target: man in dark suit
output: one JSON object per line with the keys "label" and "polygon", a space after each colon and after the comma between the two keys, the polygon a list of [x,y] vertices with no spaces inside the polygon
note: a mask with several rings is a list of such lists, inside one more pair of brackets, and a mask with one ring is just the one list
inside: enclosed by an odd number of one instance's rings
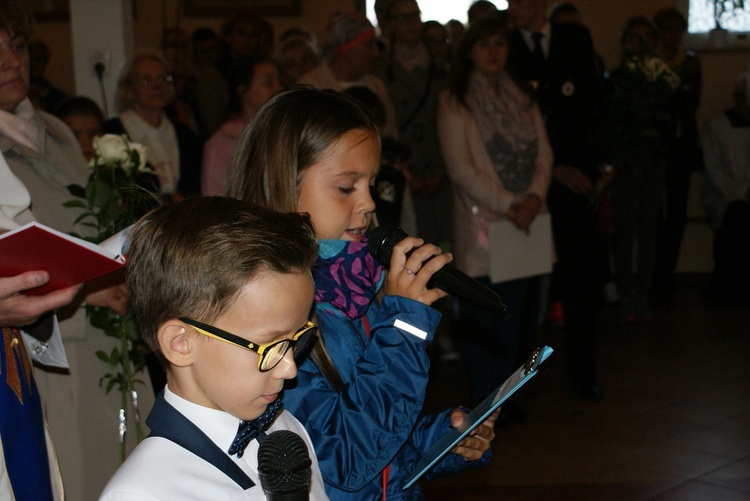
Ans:
{"label": "man in dark suit", "polygon": [[590,34],[585,27],[573,24],[549,25],[546,14],[547,0],[509,0],[508,15],[511,28],[508,38],[509,52],[507,71],[522,85],[528,85],[536,97],[545,118],[548,135],[554,154],[553,178],[548,195],[548,204],[552,218],[553,234],[558,259],[553,272],[552,294],[562,302],[565,319],[567,342],[567,370],[574,388],[584,397],[593,400],[601,398],[602,392],[596,378],[594,354],[605,274],[604,257],[598,226],[598,218],[589,201],[596,184],[600,180],[599,157],[594,139],[598,117],[604,105],[601,81],[595,62],[595,54]]}

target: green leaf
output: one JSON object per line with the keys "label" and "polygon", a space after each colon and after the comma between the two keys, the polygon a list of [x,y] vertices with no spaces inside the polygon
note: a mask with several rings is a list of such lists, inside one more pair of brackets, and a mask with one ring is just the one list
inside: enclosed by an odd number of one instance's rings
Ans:
{"label": "green leaf", "polygon": [[101,307],[93,307],[88,309],[90,323],[95,327],[102,329],[105,329],[118,319],[116,319],[117,314],[111,311],[110,309]]}
{"label": "green leaf", "polygon": [[97,358],[106,363],[110,362],[109,361],[109,357],[106,352],[105,352],[102,350],[97,350],[96,353]]}
{"label": "green leaf", "polygon": [[76,184],[71,184],[67,186],[68,191],[74,196],[80,198],[86,198],[86,189]]}
{"label": "green leaf", "polygon": [[146,362],[145,357],[141,348],[142,343],[138,343],[137,347],[134,343],[134,348],[129,351],[130,358],[133,364],[134,372],[140,372],[146,366]]}
{"label": "green leaf", "polygon": [[114,379],[110,379],[110,380],[107,384],[105,389],[105,393],[108,394],[113,388],[116,383],[116,380]]}
{"label": "green leaf", "polygon": [[73,224],[75,225],[79,224],[82,221],[93,216],[92,215],[91,213],[84,213],[80,215],[75,219]]}
{"label": "green leaf", "polygon": [[141,338],[140,334],[134,321],[131,317],[125,323],[125,331],[127,339],[134,341],[140,340]]}
{"label": "green leaf", "polygon": [[103,208],[103,210],[114,203],[117,199],[117,192],[112,186],[105,182],[97,181],[99,182],[89,183],[86,188],[86,197],[88,200],[90,205]]}
{"label": "green leaf", "polygon": [[82,200],[81,200],[73,199],[75,200],[70,200],[63,203],[64,208],[65,207],[72,208],[79,208],[88,209],[88,205]]}

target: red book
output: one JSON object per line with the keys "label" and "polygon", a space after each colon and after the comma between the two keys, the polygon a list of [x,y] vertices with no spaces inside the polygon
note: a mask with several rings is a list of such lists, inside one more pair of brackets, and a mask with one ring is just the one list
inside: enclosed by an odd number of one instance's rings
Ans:
{"label": "red book", "polygon": [[60,232],[36,222],[33,222],[0,235],[0,277],[14,276],[29,271],[40,270],[47,271],[50,276],[49,282],[43,286],[25,291],[25,294],[38,295],[79,284],[124,267],[125,259],[112,251],[95,244]]}

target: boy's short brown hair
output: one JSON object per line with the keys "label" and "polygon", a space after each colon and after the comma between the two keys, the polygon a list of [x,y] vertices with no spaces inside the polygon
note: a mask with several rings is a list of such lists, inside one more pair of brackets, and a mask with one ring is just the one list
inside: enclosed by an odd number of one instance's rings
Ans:
{"label": "boy's short brown hair", "polygon": [[220,197],[195,197],[154,209],[138,221],[131,232],[128,251],[127,280],[131,308],[144,340],[164,363],[158,344],[157,333],[161,325],[171,319],[187,316],[210,324],[232,306],[244,286],[259,274],[265,272],[288,274],[307,272],[317,257],[317,243],[309,216],[295,213],[281,213],[232,198]]}

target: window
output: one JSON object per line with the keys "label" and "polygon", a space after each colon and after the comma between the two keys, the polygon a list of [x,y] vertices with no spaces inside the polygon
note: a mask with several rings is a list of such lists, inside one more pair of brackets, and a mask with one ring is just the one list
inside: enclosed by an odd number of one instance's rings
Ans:
{"label": "window", "polygon": [[[452,19],[456,19],[466,24],[467,22],[467,13],[469,6],[477,0],[417,0],[422,14],[422,21],[435,20],[443,24]],[[375,26],[377,26],[377,20],[374,11],[374,0],[366,0],[366,15]],[[496,7],[501,10],[507,9],[507,0],[492,0]]]}
{"label": "window", "polygon": [[[707,33],[715,27],[714,14],[713,6],[714,2],[710,0],[690,0],[687,2],[688,12],[688,33]],[[746,32],[750,31],[750,11],[746,10],[736,10],[733,15],[730,13],[725,13],[721,21],[722,27],[730,31],[739,32]]]}

